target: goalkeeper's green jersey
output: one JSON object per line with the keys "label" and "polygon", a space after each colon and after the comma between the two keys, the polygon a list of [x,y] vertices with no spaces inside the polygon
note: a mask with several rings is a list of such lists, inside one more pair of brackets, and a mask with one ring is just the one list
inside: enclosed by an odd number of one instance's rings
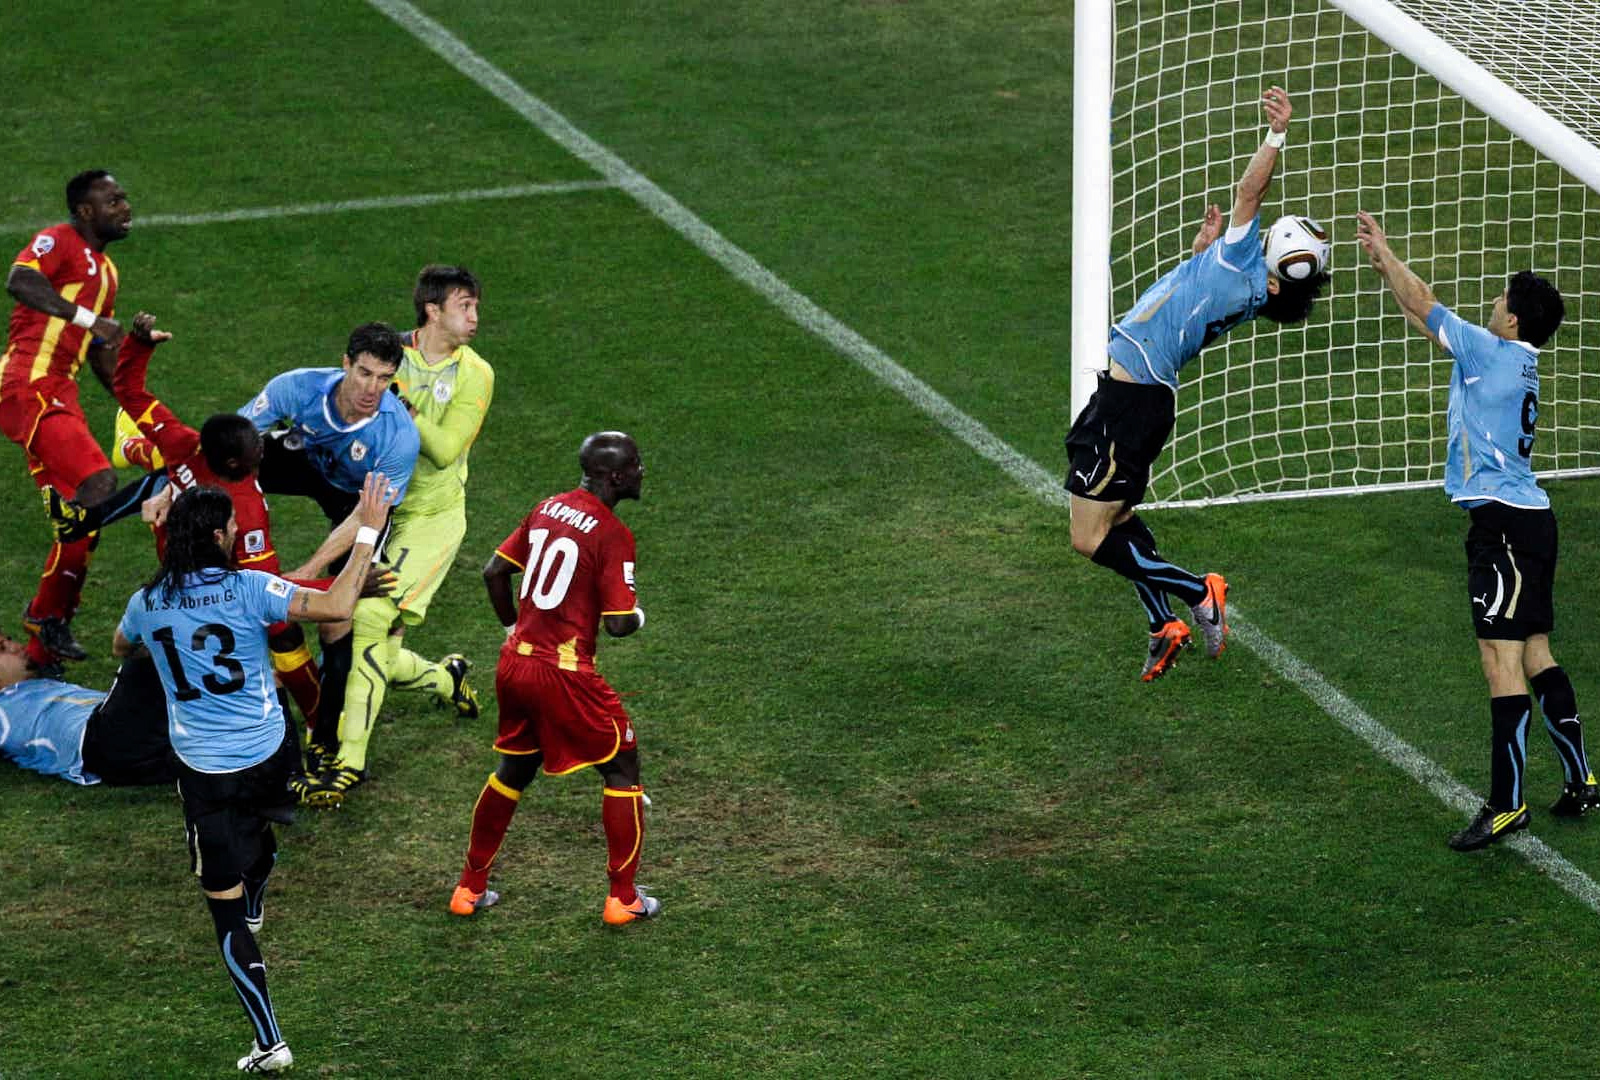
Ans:
{"label": "goalkeeper's green jersey", "polygon": [[416,409],[414,419],[420,438],[420,452],[407,494],[395,513],[399,515],[435,514],[464,507],[469,451],[481,427],[492,399],[494,378],[492,367],[467,345],[459,346],[446,360],[431,366],[415,344],[416,330],[403,334],[404,355],[395,380],[403,397]]}

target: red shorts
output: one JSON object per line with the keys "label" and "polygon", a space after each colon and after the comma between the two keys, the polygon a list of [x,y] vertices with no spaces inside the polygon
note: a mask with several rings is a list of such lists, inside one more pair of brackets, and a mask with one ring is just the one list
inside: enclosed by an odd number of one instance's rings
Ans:
{"label": "red shorts", "polygon": [[507,754],[543,753],[543,771],[557,776],[611,760],[618,752],[637,749],[635,732],[618,696],[597,673],[564,670],[545,661],[517,654],[514,642],[503,648],[497,670],[496,693],[499,710],[499,729],[494,749]]}
{"label": "red shorts", "polygon": [[48,383],[38,383],[27,393],[0,399],[0,431],[26,451],[30,473],[41,488],[48,485],[70,498],[85,479],[98,472],[111,469],[110,463],[91,433],[76,396],[76,386],[53,397]]}

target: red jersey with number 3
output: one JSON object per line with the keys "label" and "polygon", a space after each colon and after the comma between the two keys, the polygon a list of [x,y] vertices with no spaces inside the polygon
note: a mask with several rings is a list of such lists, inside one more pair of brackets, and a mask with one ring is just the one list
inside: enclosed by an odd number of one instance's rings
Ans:
{"label": "red jersey with number 3", "polygon": [[[7,397],[29,393],[38,381],[49,376],[71,382],[87,355],[93,332],[19,303],[12,310],[7,347],[0,365],[0,396]],[[118,276],[115,265],[105,252],[94,252],[71,224],[60,224],[37,233],[15,258],[13,265],[29,267],[43,274],[62,297],[103,317],[113,318]]]}
{"label": "red jersey with number 3", "polygon": [[499,555],[523,570],[518,591],[519,604],[514,636],[518,652],[569,670],[592,672],[600,619],[605,615],[631,613],[636,607],[634,582],[635,544],[633,534],[600,499],[585,490],[579,489],[545,499],[496,550]]}

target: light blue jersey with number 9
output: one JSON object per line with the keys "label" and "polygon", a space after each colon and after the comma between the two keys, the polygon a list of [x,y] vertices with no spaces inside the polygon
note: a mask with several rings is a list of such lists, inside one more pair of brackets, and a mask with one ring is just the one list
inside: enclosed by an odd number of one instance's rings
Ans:
{"label": "light blue jersey with number 9", "polygon": [[260,570],[217,570],[189,575],[177,590],[137,590],[130,599],[118,630],[131,644],[143,643],[151,652],[166,692],[171,743],[180,760],[196,771],[209,773],[234,772],[263,762],[277,750],[285,736],[285,722],[276,693],[267,640],[267,627],[286,618],[296,585]]}

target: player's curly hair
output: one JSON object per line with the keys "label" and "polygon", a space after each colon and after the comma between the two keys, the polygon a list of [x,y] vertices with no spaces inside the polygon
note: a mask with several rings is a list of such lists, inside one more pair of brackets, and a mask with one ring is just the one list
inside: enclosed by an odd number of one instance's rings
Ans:
{"label": "player's curly hair", "polygon": [[465,267],[436,264],[429,264],[418,273],[413,296],[418,328],[427,323],[426,307],[429,303],[442,305],[453,290],[460,290],[475,298],[481,297],[481,284],[474,274]]}
{"label": "player's curly hair", "polygon": [[70,179],[66,186],[65,193],[68,212],[70,216],[76,216],[77,207],[88,199],[89,193],[94,183],[111,175],[109,171],[104,169],[92,169],[81,172]]}
{"label": "player's curly hair", "polygon": [[1563,298],[1553,283],[1529,270],[1521,270],[1508,279],[1506,305],[1509,313],[1516,316],[1518,321],[1518,338],[1536,348],[1542,348],[1562,322],[1565,313]]}
{"label": "player's curly hair", "polygon": [[167,539],[162,568],[142,589],[147,599],[159,589],[164,600],[181,590],[185,579],[192,574],[199,574],[205,583],[214,583],[231,571],[232,552],[222,550],[214,534],[225,529],[233,511],[232,499],[222,489],[201,486],[179,493],[171,506],[166,523]]}
{"label": "player's curly hair", "polygon": [[1278,278],[1279,289],[1276,294],[1269,293],[1266,301],[1259,310],[1259,315],[1281,325],[1289,325],[1301,322],[1308,318],[1315,301],[1331,278],[1324,272],[1314,277],[1299,281]]}

